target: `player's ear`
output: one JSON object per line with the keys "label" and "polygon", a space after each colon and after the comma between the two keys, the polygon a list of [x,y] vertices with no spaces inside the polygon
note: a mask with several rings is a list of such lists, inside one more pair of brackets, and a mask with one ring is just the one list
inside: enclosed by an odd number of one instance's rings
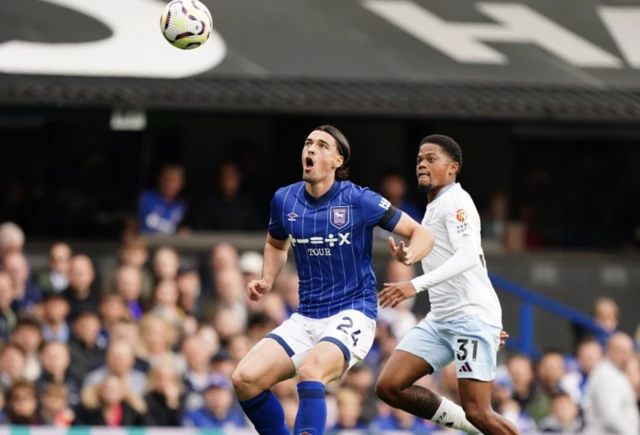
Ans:
{"label": "player's ear", "polygon": [[460,166],[459,162],[454,161],[450,163],[448,171],[449,175],[454,175],[458,173]]}
{"label": "player's ear", "polygon": [[342,166],[344,162],[344,158],[342,155],[338,155],[335,161],[334,162],[334,169]]}

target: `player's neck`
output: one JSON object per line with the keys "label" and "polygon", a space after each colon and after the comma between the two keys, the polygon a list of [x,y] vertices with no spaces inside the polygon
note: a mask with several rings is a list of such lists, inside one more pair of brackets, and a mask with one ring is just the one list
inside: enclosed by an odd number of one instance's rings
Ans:
{"label": "player's neck", "polygon": [[313,183],[305,182],[305,188],[308,194],[317,199],[321,197],[329,191],[333,185],[336,179],[324,179],[326,180],[321,180],[317,182]]}

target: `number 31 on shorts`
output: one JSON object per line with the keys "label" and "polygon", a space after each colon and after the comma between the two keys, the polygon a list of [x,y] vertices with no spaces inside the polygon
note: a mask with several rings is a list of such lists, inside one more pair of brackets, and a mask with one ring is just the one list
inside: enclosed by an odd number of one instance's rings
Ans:
{"label": "number 31 on shorts", "polygon": [[458,338],[456,341],[456,356],[459,361],[465,361],[469,359],[467,358],[471,355],[472,361],[476,361],[478,346],[478,340],[472,339]]}

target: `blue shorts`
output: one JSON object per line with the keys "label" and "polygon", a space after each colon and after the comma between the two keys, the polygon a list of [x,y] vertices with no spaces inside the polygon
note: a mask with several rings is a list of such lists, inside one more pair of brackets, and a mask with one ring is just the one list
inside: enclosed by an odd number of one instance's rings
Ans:
{"label": "blue shorts", "polygon": [[450,322],[440,322],[432,320],[427,316],[406,335],[398,345],[397,349],[410,353],[422,358],[437,372],[455,360],[456,364],[457,377],[475,379],[482,381],[491,381],[495,379],[497,360],[497,353],[499,349],[501,328],[483,322],[474,316],[470,316]]}

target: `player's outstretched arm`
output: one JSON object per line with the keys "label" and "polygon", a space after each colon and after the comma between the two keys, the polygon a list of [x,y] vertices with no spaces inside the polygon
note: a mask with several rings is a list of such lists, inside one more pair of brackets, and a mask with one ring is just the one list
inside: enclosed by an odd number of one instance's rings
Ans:
{"label": "player's outstretched arm", "polygon": [[435,239],[432,233],[428,229],[417,222],[404,212],[402,212],[402,216],[393,230],[394,233],[409,239],[409,246],[405,246],[403,241],[397,247],[392,237],[389,238],[391,254],[394,258],[406,265],[409,266],[422,260],[430,252],[434,245]]}
{"label": "player's outstretched arm", "polygon": [[249,283],[247,287],[247,292],[250,299],[256,301],[260,299],[262,295],[269,291],[272,287],[275,280],[281,272],[287,262],[287,258],[290,242],[287,240],[279,240],[274,238],[270,235],[267,235],[267,240],[264,251],[264,255],[262,277],[260,280],[254,280]]}

